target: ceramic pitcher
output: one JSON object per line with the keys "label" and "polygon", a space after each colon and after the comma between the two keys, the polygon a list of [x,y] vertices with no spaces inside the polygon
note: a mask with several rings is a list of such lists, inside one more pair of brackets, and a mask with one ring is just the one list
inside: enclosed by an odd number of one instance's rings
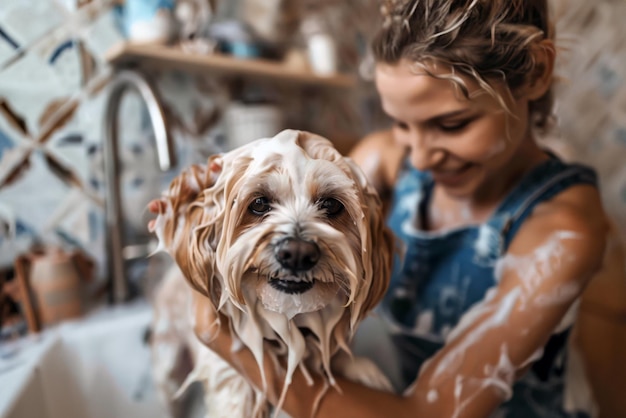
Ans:
{"label": "ceramic pitcher", "polygon": [[28,279],[35,301],[37,315],[41,326],[45,327],[69,319],[80,317],[84,311],[82,283],[91,277],[93,265],[81,252],[66,252],[58,248],[52,248],[41,251],[30,253],[27,258],[30,265],[28,271]]}

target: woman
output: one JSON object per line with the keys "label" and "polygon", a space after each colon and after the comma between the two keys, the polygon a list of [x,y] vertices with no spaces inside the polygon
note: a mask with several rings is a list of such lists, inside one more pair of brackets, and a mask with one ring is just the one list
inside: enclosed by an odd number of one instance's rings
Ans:
{"label": "woman", "polygon": [[[343,394],[331,390],[323,399],[316,416],[395,417],[514,417],[587,417],[591,413],[583,407],[566,403],[567,343],[581,293],[601,265],[608,228],[592,169],[564,163],[538,146],[535,133],[547,127],[551,116],[555,48],[546,0],[400,0],[387,2],[384,8],[385,22],[372,45],[376,59],[376,83],[385,112],[394,120],[393,130],[366,137],[351,154],[390,203],[389,224],[403,244],[403,256],[397,260],[391,285],[380,310],[392,336],[401,371],[401,385],[408,389],[403,396],[378,392],[348,381],[339,381]],[[283,408],[293,417],[310,416],[321,383],[308,387],[302,374],[296,373]],[[258,367],[248,352],[231,353],[227,327],[221,327],[217,338],[204,341],[259,385]],[[200,307],[196,314],[198,335],[214,322]]]}

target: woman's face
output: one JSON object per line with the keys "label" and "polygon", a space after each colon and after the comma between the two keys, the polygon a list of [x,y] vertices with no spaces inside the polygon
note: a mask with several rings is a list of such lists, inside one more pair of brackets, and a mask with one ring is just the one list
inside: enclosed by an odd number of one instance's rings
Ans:
{"label": "woman's face", "polygon": [[[532,143],[528,121],[528,100],[523,98],[507,99],[506,104],[515,117],[506,112],[497,99],[482,91],[474,81],[463,77],[472,98],[468,100],[456,89],[451,81],[434,78],[421,70],[413,68],[407,60],[394,64],[378,64],[376,71],[376,82],[384,111],[395,121],[393,130],[396,141],[410,150],[410,162],[419,170],[431,172],[435,181],[448,195],[458,198],[472,198],[514,169],[517,157],[521,157],[526,143]],[[451,75],[450,69],[429,68],[434,74]],[[506,98],[505,88],[496,90]]]}

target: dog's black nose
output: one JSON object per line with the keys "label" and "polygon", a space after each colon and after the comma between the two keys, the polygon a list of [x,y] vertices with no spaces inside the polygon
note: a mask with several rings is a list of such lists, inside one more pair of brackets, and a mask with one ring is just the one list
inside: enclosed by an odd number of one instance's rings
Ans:
{"label": "dog's black nose", "polygon": [[278,262],[285,268],[294,272],[305,271],[309,270],[316,265],[320,258],[320,251],[318,246],[313,242],[307,241],[297,238],[286,238],[279,242],[275,249],[275,256]]}

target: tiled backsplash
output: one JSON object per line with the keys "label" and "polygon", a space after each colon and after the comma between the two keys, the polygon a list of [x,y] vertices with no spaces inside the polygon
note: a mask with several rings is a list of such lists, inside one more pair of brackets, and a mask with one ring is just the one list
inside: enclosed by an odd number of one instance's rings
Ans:
{"label": "tiled backsplash", "polygon": [[0,267],[10,264],[13,258],[36,240],[77,245],[101,259],[101,240],[95,240],[89,224],[102,217],[102,197],[93,185],[87,144],[101,142],[102,88],[108,75],[104,54],[109,47],[124,39],[117,27],[110,0],[95,0],[88,2],[65,0],[3,0],[0,6],[0,219],[4,223],[0,235]]}
{"label": "tiled backsplash", "polygon": [[573,159],[593,166],[599,173],[605,206],[620,230],[622,237],[626,238],[626,149],[626,28],[622,23],[626,18],[626,2],[622,0],[606,0],[590,2],[583,0],[552,0],[557,20],[557,45],[562,58],[558,61],[558,74],[562,79],[557,94],[556,110],[563,145],[569,148]]}
{"label": "tiled backsplash", "polygon": [[[10,264],[14,256],[25,249],[35,240],[71,244],[83,248],[98,261],[103,261],[103,203],[104,181],[101,150],[105,83],[110,71],[104,58],[109,47],[123,40],[118,17],[111,0],[0,0],[0,267]],[[560,119],[561,144],[568,148],[573,158],[591,164],[600,171],[606,205],[626,237],[626,96],[626,32],[622,23],[626,15],[626,2],[619,0],[588,1],[584,0],[553,0],[559,19],[559,45],[569,47],[559,65],[559,73],[566,79],[558,95],[558,115]],[[220,129],[204,129],[222,112],[229,97],[220,86],[206,79],[167,73],[159,78],[158,85],[174,123],[176,144],[181,165],[203,161],[208,154],[218,150],[215,139]],[[121,180],[128,225],[139,229],[145,224],[145,203],[159,192],[170,175],[158,174],[151,137],[139,102],[128,97],[121,112],[124,129],[121,159],[125,169]],[[376,98],[365,94],[361,109],[350,109],[350,105],[326,106],[326,110],[333,109],[329,118],[337,119],[336,114],[347,115],[343,119],[370,129],[376,128],[367,117]],[[312,105],[295,103],[291,108],[310,115]],[[316,115],[309,120],[324,120]]]}

